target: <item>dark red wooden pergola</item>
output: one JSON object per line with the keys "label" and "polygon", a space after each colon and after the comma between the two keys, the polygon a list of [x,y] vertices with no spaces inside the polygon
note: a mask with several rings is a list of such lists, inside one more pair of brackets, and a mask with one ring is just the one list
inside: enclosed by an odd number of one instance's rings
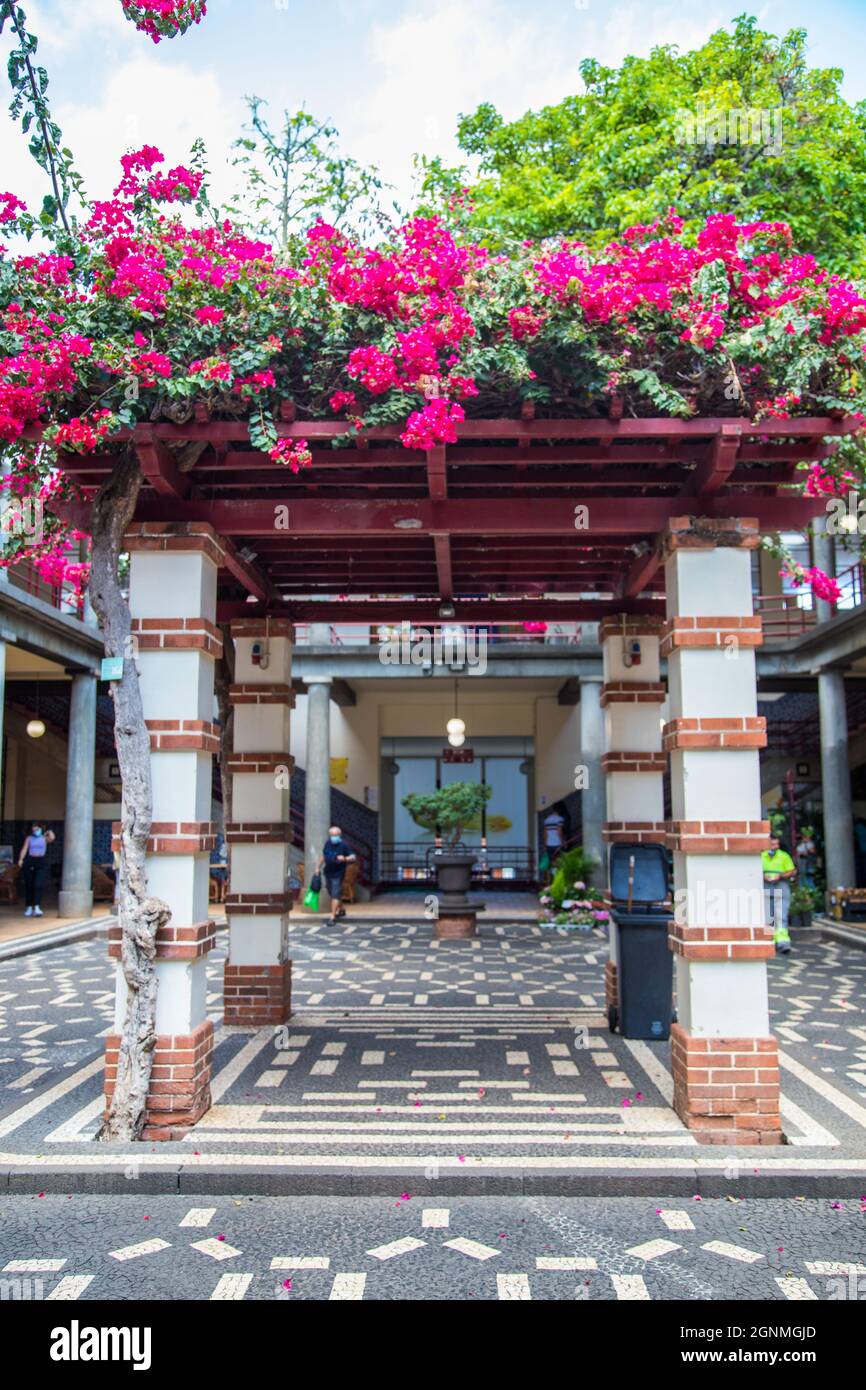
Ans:
{"label": "dark red wooden pergola", "polygon": [[[249,445],[246,422],[209,420],[200,413],[186,424],[142,423],[131,433],[145,478],[135,521],[209,522],[231,545],[220,588],[220,617],[275,612],[302,621],[424,620],[446,602],[462,620],[595,619],[613,611],[659,612],[662,600],[658,538],[671,516],[756,516],[762,530],[803,529],[824,505],[798,493],[798,465],[826,458],[856,425],[846,418],[769,419],[756,424],[736,417],[681,419],[660,418],[469,419],[459,426],[457,443],[425,451],[402,448],[399,426],[369,428],[344,447],[345,423],[295,420],[291,406],[282,407],[279,436],[310,441],[313,465],[296,476]],[[65,455],[61,463],[85,490],[97,488],[113,462],[107,454]],[[87,530],[87,504],[74,508],[74,521]],[[191,468],[182,462],[190,444],[199,446]]]}

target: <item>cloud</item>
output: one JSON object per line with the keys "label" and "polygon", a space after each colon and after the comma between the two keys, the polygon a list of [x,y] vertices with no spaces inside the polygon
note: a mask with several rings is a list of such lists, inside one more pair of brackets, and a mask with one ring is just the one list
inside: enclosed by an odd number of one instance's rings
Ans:
{"label": "cloud", "polygon": [[588,9],[564,4],[557,21],[528,8],[518,11],[505,0],[431,0],[422,7],[415,4],[391,22],[373,24],[365,61],[359,65],[364,74],[364,92],[340,121],[345,146],[364,161],[377,164],[406,201],[410,192],[412,157],[417,152],[440,155],[448,162],[465,162],[455,140],[459,114],[472,112],[480,102],[491,101],[507,119],[515,119],[530,109],[556,103],[581,88],[579,62],[593,56],[606,65],[618,65],[629,52],[647,53],[656,44],[677,42],[684,50],[700,44],[725,20],[707,10],[701,19],[685,20],[681,5],[621,4],[612,9],[590,0]]}
{"label": "cloud", "polygon": [[[95,100],[74,104],[56,100],[54,111],[90,196],[107,197],[120,178],[119,156],[146,143],[158,146],[169,166],[185,162],[195,138],[204,137],[208,148],[213,192],[218,199],[227,196],[233,181],[228,161],[231,142],[236,137],[244,116],[243,99],[226,94],[215,72],[164,62],[155,50],[140,52],[113,69]],[[20,192],[30,207],[38,208],[49,182],[30,155],[20,131],[7,123],[0,131],[3,149],[4,185]]]}

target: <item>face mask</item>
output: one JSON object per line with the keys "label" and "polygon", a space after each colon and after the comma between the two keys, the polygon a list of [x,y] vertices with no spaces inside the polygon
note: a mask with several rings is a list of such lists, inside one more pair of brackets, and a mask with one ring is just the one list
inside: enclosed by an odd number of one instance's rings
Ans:
{"label": "face mask", "polygon": [[330,841],[335,843],[339,841],[341,837],[339,835],[331,834],[329,837]]}
{"label": "face mask", "polygon": [[42,834],[42,826],[33,826],[33,834],[38,836]]}

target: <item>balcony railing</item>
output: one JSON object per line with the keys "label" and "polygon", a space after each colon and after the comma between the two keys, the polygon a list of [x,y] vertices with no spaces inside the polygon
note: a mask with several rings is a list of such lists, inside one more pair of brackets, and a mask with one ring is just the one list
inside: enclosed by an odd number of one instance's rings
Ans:
{"label": "balcony railing", "polygon": [[9,582],[12,587],[20,589],[48,604],[61,612],[80,619],[83,617],[83,596],[70,584],[51,585],[45,582],[30,561],[25,559],[9,567]]}
{"label": "balcony railing", "polygon": [[[406,625],[349,623],[328,625],[328,645],[343,648],[377,649],[385,643],[405,639],[414,643],[426,637],[432,642],[455,646],[484,643],[488,646],[518,645],[531,647],[578,646],[590,640],[586,626],[573,622],[496,622],[466,623],[437,619],[428,623]],[[296,646],[301,647],[314,645],[311,639],[311,623],[298,623],[296,627]]]}

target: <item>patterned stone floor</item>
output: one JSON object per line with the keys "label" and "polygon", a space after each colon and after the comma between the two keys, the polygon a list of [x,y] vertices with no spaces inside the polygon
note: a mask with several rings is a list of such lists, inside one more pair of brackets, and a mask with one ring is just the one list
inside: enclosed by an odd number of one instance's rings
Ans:
{"label": "patterned stone floor", "polygon": [[807,1302],[866,1298],[863,1203],[858,1201],[653,1199],[450,1198],[435,1202],[398,1189],[386,1197],[332,1198],[93,1196],[0,1197],[0,1284],[8,1296],[57,1301],[114,1299],[127,1300],[391,1301],[420,1300],[715,1301],[725,1299]]}
{"label": "patterned stone floor", "polygon": [[[629,1041],[609,1034],[602,1012],[605,940],[522,924],[485,927],[474,942],[434,942],[427,923],[331,927],[305,921],[293,929],[295,1017],[284,1031],[222,1028],[220,1004],[224,945],[211,956],[209,1007],[217,1028],[212,1110],[185,1142],[138,1153],[139,1164],[164,1162],[170,1149],[203,1166],[229,1156],[252,1165],[277,1161],[285,1170],[326,1165],[336,1173],[393,1166],[433,1179],[444,1171],[573,1169],[601,1159],[610,1164],[694,1163],[702,1152],[672,1112],[668,1045]],[[92,1144],[101,1105],[101,1038],[112,1023],[113,981],[103,942],[91,941],[0,964],[0,1157],[38,1150],[43,1162],[104,1160],[107,1146]],[[845,1155],[866,1166],[866,952],[810,941],[770,966],[774,1027],[783,1045],[784,1117],[790,1147],[761,1154],[764,1168],[779,1156],[806,1167]],[[732,1154],[733,1177],[747,1160]]]}

